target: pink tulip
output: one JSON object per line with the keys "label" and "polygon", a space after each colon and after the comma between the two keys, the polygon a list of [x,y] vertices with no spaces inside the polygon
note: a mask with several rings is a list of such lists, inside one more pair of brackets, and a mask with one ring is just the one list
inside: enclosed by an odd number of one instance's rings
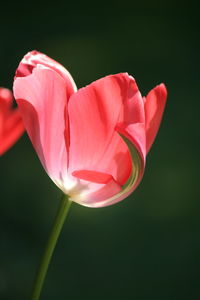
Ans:
{"label": "pink tulip", "polygon": [[5,88],[0,88],[0,155],[4,154],[21,136],[24,131],[24,127],[18,108],[13,108],[13,97],[11,91]]}
{"label": "pink tulip", "polygon": [[167,92],[164,84],[157,85],[144,99],[141,95],[134,78],[125,73],[107,76],[94,82],[87,86],[78,90],[69,72],[58,63],[45,55],[33,50],[26,55],[19,64],[14,82],[14,94],[20,109],[29,136],[43,166],[50,177],[61,190],[69,196],[71,200],[83,205],[91,207],[100,207],[110,205],[123,199],[133,192],[141,180],[144,172],[146,156],[154,140],[159,128],[166,101]]}

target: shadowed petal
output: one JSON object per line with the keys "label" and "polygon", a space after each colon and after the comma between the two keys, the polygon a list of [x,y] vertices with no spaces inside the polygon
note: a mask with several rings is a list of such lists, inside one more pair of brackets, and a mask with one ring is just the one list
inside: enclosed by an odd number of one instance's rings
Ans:
{"label": "shadowed petal", "polygon": [[69,104],[70,140],[69,168],[70,172],[81,170],[85,170],[96,171],[109,174],[120,184],[124,184],[130,175],[131,169],[131,158],[127,147],[123,140],[120,138],[116,130],[124,103],[127,98],[127,86],[130,80],[128,74],[119,74],[115,75],[111,75],[96,81],[86,87],[81,89],[70,97]]}
{"label": "shadowed petal", "polygon": [[71,200],[72,200],[82,205],[90,207],[101,207],[112,204],[112,203],[107,204],[106,200],[111,198],[118,194],[121,190],[121,186],[117,183],[111,175],[103,173],[92,171],[83,170],[79,171],[76,171],[72,174],[78,179],[79,179],[82,186],[82,190],[78,193],[70,196]]}
{"label": "shadowed petal", "polygon": [[24,127],[21,116],[20,117],[19,111],[18,109],[14,109],[7,118],[4,122],[4,126],[2,131],[1,129],[0,144],[0,155],[1,155],[6,152],[9,148],[15,144],[15,143],[21,136],[24,132]]}
{"label": "shadowed petal", "polygon": [[[119,186],[112,176],[106,174],[90,171],[83,170],[72,173],[78,178],[81,179],[82,191],[81,193],[75,194],[75,199],[72,195],[72,200],[73,200],[83,205],[91,207],[103,207],[114,204],[124,199],[130,195],[136,188],[140,182],[142,178],[144,171],[144,163],[141,158],[138,152],[133,145],[129,140],[123,137],[129,149],[131,154],[131,158],[132,168],[131,174],[125,185]],[[90,181],[83,182],[84,179]]]}
{"label": "shadowed petal", "polygon": [[67,157],[67,146],[64,138],[68,141],[67,113],[66,106],[67,102],[66,87],[64,80],[54,71],[47,69],[33,69],[33,73],[26,77],[19,77],[15,79],[14,86],[14,94],[18,104],[24,120],[25,127],[43,165],[50,177],[54,180],[61,180],[67,170],[67,166],[68,162]]}
{"label": "shadowed petal", "polygon": [[24,127],[18,108],[13,108],[12,106],[13,100],[13,96],[10,90],[9,90],[5,88],[0,88],[0,155],[4,154],[10,147],[14,145],[16,141],[20,138],[24,131]]}
{"label": "shadowed petal", "polygon": [[66,84],[67,93],[68,97],[69,98],[71,94],[73,94],[77,89],[77,88],[73,79],[69,72],[60,64],[46,55],[34,50],[26,54],[20,63],[17,69],[16,73],[16,77],[23,77],[27,76],[31,74],[34,68],[44,68],[44,67],[52,70],[58,73],[64,80]]}
{"label": "shadowed petal", "polygon": [[167,92],[166,88],[164,84],[160,84],[150,91],[144,100],[145,106],[145,118],[146,138],[146,146],[147,152],[149,151],[153,143],[158,131],[162,117],[166,102],[167,96]]}
{"label": "shadowed petal", "polygon": [[116,128],[119,133],[124,136],[129,140],[130,140],[137,150],[141,156],[145,165],[146,155],[146,146],[145,125],[145,121],[144,102],[142,97],[139,91],[136,83],[134,79],[129,75],[130,80],[129,81],[129,85],[127,88],[127,97],[124,103],[120,118]]}

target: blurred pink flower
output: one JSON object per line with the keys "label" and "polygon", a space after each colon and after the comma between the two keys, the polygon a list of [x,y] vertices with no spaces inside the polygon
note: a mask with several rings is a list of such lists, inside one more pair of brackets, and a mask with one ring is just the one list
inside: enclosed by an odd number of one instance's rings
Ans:
{"label": "blurred pink flower", "polygon": [[13,96],[10,90],[1,87],[0,90],[0,155],[4,154],[21,136],[24,131],[24,127],[18,108],[13,108]]}
{"label": "blurred pink flower", "polygon": [[123,199],[133,192],[141,180],[144,172],[146,156],[156,136],[161,120],[167,96],[167,92],[164,84],[160,84],[150,91],[147,97],[142,97],[134,79],[126,73],[107,76],[94,82],[87,86],[78,90],[69,72],[60,64],[43,54],[33,50],[26,55],[19,64],[14,82],[14,94],[20,109],[28,134],[45,170],[58,187],[74,201],[89,207],[100,207],[110,205]]}

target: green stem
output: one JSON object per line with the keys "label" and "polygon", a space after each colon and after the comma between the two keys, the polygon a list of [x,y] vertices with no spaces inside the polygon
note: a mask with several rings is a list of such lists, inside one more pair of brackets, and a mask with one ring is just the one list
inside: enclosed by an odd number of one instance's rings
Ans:
{"label": "green stem", "polygon": [[63,195],[53,226],[52,230],[51,232],[42,258],[41,263],[38,270],[34,284],[32,293],[31,300],[39,300],[42,288],[48,268],[52,255],[58,239],[60,233],[67,215],[70,207],[71,203],[67,195]]}

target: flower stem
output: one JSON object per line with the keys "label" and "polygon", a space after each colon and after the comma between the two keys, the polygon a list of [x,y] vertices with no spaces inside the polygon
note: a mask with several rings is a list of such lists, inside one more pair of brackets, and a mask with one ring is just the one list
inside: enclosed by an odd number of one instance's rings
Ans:
{"label": "flower stem", "polygon": [[50,261],[60,233],[69,210],[71,203],[67,195],[63,195],[61,201],[55,220],[52,229],[45,249],[36,277],[33,287],[32,293],[31,300],[39,300],[41,292],[46,275]]}

